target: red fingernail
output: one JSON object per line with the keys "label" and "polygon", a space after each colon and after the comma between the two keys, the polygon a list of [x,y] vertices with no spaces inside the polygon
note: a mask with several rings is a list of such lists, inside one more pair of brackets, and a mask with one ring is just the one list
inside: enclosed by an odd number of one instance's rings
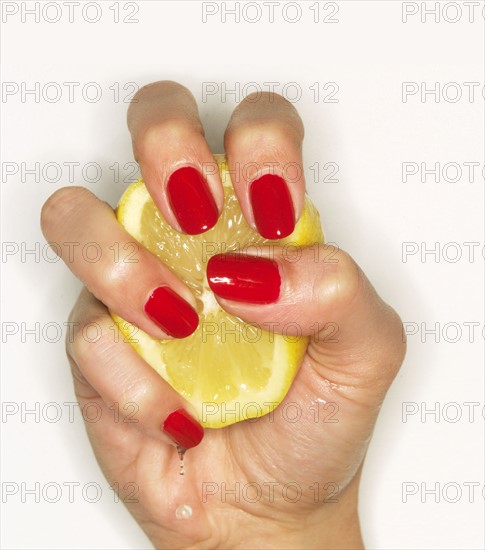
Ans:
{"label": "red fingernail", "polygon": [[256,225],[259,232],[262,236],[268,239],[278,239],[283,238],[291,234],[295,228],[294,210],[290,194],[284,179],[279,176],[272,174],[266,174],[252,182],[250,189],[250,198]]}
{"label": "red fingernail", "polygon": [[147,315],[160,327],[169,335],[178,338],[183,338],[188,336],[196,330],[199,320],[197,312],[193,309],[191,305],[171,289],[166,286],[162,286],[155,289],[150,296],[147,301],[144,308]]}
{"label": "red fingernail", "polygon": [[175,442],[175,444],[185,449],[188,449],[197,446],[202,440],[204,435],[204,431],[201,425],[184,409],[180,408],[169,414],[162,426],[163,431]]}
{"label": "red fingernail", "polygon": [[222,298],[237,301],[259,304],[268,304],[277,301],[280,293],[281,279],[277,263],[269,259],[252,256],[236,254],[220,254],[210,258],[207,267],[207,276],[209,285],[213,292]]}
{"label": "red fingernail", "polygon": [[198,170],[192,167],[183,167],[172,173],[167,184],[167,193],[170,205],[183,231],[192,235],[199,234],[211,228],[216,224],[218,217],[218,210],[209,188],[206,182]]}

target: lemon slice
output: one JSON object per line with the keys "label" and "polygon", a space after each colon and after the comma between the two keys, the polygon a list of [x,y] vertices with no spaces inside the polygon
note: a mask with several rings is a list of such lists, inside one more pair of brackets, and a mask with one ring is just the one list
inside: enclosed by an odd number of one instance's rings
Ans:
{"label": "lemon slice", "polygon": [[291,235],[278,241],[270,241],[262,237],[249,226],[243,216],[233,189],[224,155],[215,155],[224,187],[224,208],[216,225],[205,233],[193,236],[177,232],[165,221],[152,200],[142,180],[130,185],[121,198],[117,210],[117,219],[132,236],[169,267],[192,291],[196,299],[200,321],[197,330],[191,335],[183,339],[157,340],[111,312],[121,331],[147,363],[157,371],[171,386],[191,403],[200,423],[205,427],[218,428],[269,413],[283,400],[297,372],[309,340],[301,335],[287,335],[293,327],[269,323],[263,326],[251,325],[226,312],[220,307],[208,285],[206,277],[206,264],[213,254],[237,251],[256,254],[262,246],[285,246],[287,258],[294,262],[301,253],[301,247],[324,241],[318,212],[306,196],[304,212]]}

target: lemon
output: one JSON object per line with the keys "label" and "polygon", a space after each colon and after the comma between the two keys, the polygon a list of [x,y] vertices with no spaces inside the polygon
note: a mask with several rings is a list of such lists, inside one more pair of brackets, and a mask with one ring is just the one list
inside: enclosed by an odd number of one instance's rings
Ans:
{"label": "lemon", "polygon": [[111,313],[120,330],[145,361],[153,368],[180,394],[190,402],[199,421],[205,427],[218,428],[269,413],[283,400],[299,368],[308,343],[308,338],[294,333],[295,323],[284,326],[270,323],[260,326],[247,323],[223,310],[210,289],[206,277],[206,264],[213,254],[238,251],[255,254],[263,247],[283,246],[287,258],[294,262],[301,253],[301,246],[324,242],[318,212],[306,196],[304,212],[291,235],[278,241],[270,241],[262,237],[249,226],[243,216],[230,179],[224,155],[215,155],[224,187],[224,207],[217,223],[213,228],[200,235],[187,235],[177,232],[165,221],[152,200],[142,180],[131,184],[121,198],[117,210],[117,219],[132,236],[169,267],[192,291],[196,299],[200,321],[197,330],[191,335],[183,339],[157,340],[119,317]]}

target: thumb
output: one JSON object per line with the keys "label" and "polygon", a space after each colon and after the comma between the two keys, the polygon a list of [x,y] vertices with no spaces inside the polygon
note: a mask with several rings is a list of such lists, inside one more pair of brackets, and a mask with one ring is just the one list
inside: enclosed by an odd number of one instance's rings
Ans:
{"label": "thumb", "polygon": [[[264,326],[269,322],[278,330],[290,335],[290,327],[311,338],[299,371],[286,396],[272,418],[265,417],[253,427],[255,437],[265,453],[271,453],[274,471],[283,472],[286,479],[297,475],[298,479],[331,481],[341,492],[357,474],[368,445],[382,400],[404,357],[405,346],[400,319],[393,309],[383,302],[356,263],[345,252],[323,245],[303,249],[298,261],[290,262],[282,249],[266,249],[263,257],[229,255],[225,257],[215,256],[208,262],[207,275],[212,289],[216,293],[223,308],[246,321]],[[287,411],[297,411],[294,419]]]}
{"label": "thumb", "polygon": [[212,257],[208,263],[207,274],[209,284],[224,309],[250,323],[273,328],[276,333],[311,336],[306,359],[317,376],[341,387],[360,389],[367,405],[371,401],[380,402],[401,365],[405,352],[405,345],[401,320],[395,311],[381,299],[360,268],[348,254],[329,245],[320,245],[301,249],[301,256],[289,259],[283,248],[273,247],[264,250],[261,255],[225,254]]}

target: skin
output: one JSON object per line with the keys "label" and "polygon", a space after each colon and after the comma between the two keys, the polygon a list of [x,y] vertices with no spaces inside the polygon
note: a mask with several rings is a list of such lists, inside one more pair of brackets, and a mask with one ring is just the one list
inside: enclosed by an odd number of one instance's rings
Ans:
{"label": "skin", "polygon": [[[113,337],[113,323],[106,306],[157,338],[168,337],[145,314],[142,307],[153,288],[166,283],[195,306],[190,290],[146,250],[139,250],[137,263],[113,262],[109,244],[133,242],[116,220],[111,208],[82,187],[66,187],[55,192],[43,207],[40,223],[48,242],[98,242],[103,250],[102,261],[90,263],[79,253],[55,247],[68,266],[86,284],[69,316],[76,329],[74,338],[67,342],[67,352],[73,375],[75,393],[81,406],[94,401],[102,408],[101,420],[85,425],[100,467],[111,484],[116,484],[125,504],[156,548],[363,548],[358,516],[358,488],[362,465],[382,401],[405,356],[402,322],[394,310],[383,302],[352,257],[339,249],[330,261],[326,247],[306,249],[298,262],[288,262],[278,249],[275,254],[282,281],[278,302],[261,306],[219,299],[223,308],[245,320],[260,323],[297,321],[303,333],[312,336],[304,361],[284,402],[273,414],[217,430],[206,430],[202,443],[185,454],[186,476],[178,476],[179,458],[171,440],[160,428],[172,410],[191,407],[139,357],[130,345]],[[161,81],[140,89],[129,108],[128,121],[135,155],[151,195],[168,222],[180,229],[166,199],[166,181],[173,170],[186,164],[201,167],[214,161],[203,133],[194,98],[187,89],[174,82]],[[302,164],[303,123],[293,106],[276,93],[247,97],[235,110],[225,132],[225,148],[230,168],[236,171],[249,162],[253,168],[235,179],[235,189],[247,221],[255,227],[247,188],[266,162]],[[289,185],[297,219],[301,212],[305,185],[303,177]],[[222,206],[222,187],[217,173],[206,177],[219,210]],[[93,343],[83,338],[83,327],[95,321],[101,328],[101,338]],[[194,514],[187,520],[176,519],[175,511],[181,503],[191,505]],[[137,403],[136,422],[131,422],[133,410],[128,403]],[[291,423],[293,410],[301,411],[301,418]],[[300,488],[302,494],[296,495],[287,483]],[[339,330],[330,336],[328,322]],[[323,328],[315,335],[315,326]]]}

